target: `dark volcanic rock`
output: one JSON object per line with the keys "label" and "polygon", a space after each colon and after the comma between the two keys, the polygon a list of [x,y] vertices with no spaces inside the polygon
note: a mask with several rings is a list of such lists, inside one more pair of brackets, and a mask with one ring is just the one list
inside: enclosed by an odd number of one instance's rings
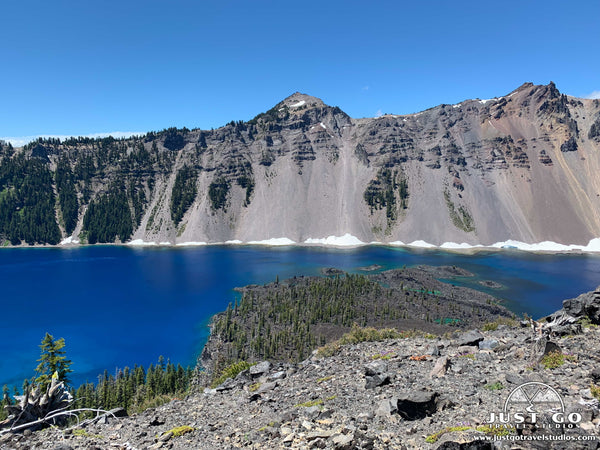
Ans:
{"label": "dark volcanic rock", "polygon": [[600,286],[593,291],[585,293],[573,299],[568,299],[563,301],[563,308],[566,313],[576,318],[581,318],[588,317],[593,324],[600,324]]}
{"label": "dark volcanic rock", "polygon": [[[108,215],[96,221],[113,230],[120,223],[132,228],[124,237],[113,232],[102,238],[104,242],[127,241],[131,235],[149,242],[221,242],[253,236],[260,240],[278,237],[282,231],[294,242],[304,242],[308,236],[326,236],[335,230],[353,232],[362,242],[393,242],[401,238],[437,243],[463,239],[474,244],[490,243],[509,236],[519,240],[541,241],[547,235],[561,242],[587,242],[600,233],[597,217],[600,201],[591,191],[587,202],[576,201],[580,188],[593,186],[600,156],[599,102],[570,99],[545,85],[518,88],[505,97],[487,101],[467,100],[458,105],[440,105],[417,114],[352,119],[338,107],[330,107],[314,97],[296,93],[249,121],[232,122],[215,130],[170,129],[126,139],[44,139],[15,150],[0,142],[0,161],[3,173],[13,173],[22,157],[35,161],[18,169],[22,179],[38,177],[40,163],[48,180],[40,190],[53,191],[64,160],[72,173],[76,204],[69,221],[85,232],[84,216],[91,214],[90,201],[103,199],[118,178],[126,185],[144,186],[144,197],[127,216]],[[65,222],[63,205],[52,196],[39,219],[44,230],[53,225],[57,233],[32,233],[54,245],[73,233],[70,226],[58,228],[58,218]],[[190,180],[199,180],[198,193],[182,203],[154,208],[170,197],[176,180]],[[28,210],[7,208],[8,220],[13,216],[17,236],[23,236],[37,218],[19,219]],[[357,177],[339,176],[341,160],[348,173],[361,174]],[[278,168],[290,164],[294,167],[285,177]],[[25,189],[16,196],[35,200]],[[177,221],[172,218],[177,206]]]}
{"label": "dark volcanic rock", "polygon": [[398,405],[397,403],[398,412],[405,420],[415,420],[424,418],[436,412],[436,399],[439,393],[426,391],[415,391],[403,393],[398,396]]}

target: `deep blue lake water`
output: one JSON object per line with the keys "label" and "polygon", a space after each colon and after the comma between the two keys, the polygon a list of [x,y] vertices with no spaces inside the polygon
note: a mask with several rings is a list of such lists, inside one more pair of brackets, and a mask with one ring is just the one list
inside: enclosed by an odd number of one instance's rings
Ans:
{"label": "deep blue lake water", "polygon": [[507,250],[466,255],[434,250],[412,250],[374,246],[355,249],[334,249],[298,247],[270,248],[246,246],[216,246],[185,248],[133,248],[117,246],[96,246],[70,249],[1,249],[0,254],[0,356],[0,384],[21,385],[23,379],[33,376],[39,354],[39,344],[45,333],[65,338],[67,357],[72,360],[73,382],[93,381],[106,369],[112,372],[118,367],[155,363],[160,355],[182,365],[193,365],[208,335],[207,323],[212,315],[223,310],[235,298],[234,287],[254,283],[260,284],[297,275],[318,275],[321,267],[335,267],[356,273],[360,267],[377,264],[386,269],[422,264],[461,266],[476,274],[476,278],[463,280],[461,284],[482,289],[477,280],[492,280],[505,285],[505,289],[488,292],[505,299],[505,306],[519,314],[525,312],[537,318],[560,308],[563,299],[577,296],[600,285],[600,255],[541,255]]}

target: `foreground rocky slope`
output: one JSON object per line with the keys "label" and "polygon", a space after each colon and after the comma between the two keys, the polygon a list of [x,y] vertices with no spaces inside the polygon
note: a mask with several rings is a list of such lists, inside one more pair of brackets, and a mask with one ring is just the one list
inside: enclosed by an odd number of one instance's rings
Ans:
{"label": "foreground rocky slope", "polygon": [[[81,430],[64,431],[53,429],[22,435],[0,436],[0,449],[40,449],[171,448],[175,449],[284,448],[387,449],[583,448],[599,448],[600,414],[598,403],[600,329],[595,325],[600,299],[600,286],[595,292],[566,302],[563,317],[576,324],[571,331],[578,334],[553,335],[554,317],[533,324],[486,326],[487,331],[469,331],[438,338],[420,336],[346,345],[327,358],[316,353],[300,364],[273,365],[263,361],[218,386],[128,418],[105,418]],[[526,382],[543,382],[556,391],[544,388],[544,396],[536,398],[529,390],[529,402],[513,397],[512,405],[529,418],[520,429],[485,428],[492,413],[501,413],[509,395]],[[556,418],[571,417],[577,425],[572,428],[542,428],[553,423],[545,410],[563,413]],[[515,441],[515,436],[554,436],[562,433],[570,437],[570,441]],[[505,434],[513,441],[487,440]],[[535,422],[526,411],[538,413]],[[560,398],[565,408],[555,402]]]}
{"label": "foreground rocky slope", "polygon": [[[69,242],[121,242],[137,239],[158,243],[256,241],[285,237],[297,243],[349,233],[364,242],[425,241],[438,245],[448,241],[486,244],[513,239],[528,242],[550,241],[583,245],[600,236],[600,121],[600,100],[577,99],[561,94],[553,83],[543,87],[526,83],[506,96],[489,100],[468,100],[456,105],[441,105],[417,114],[356,119],[312,96],[296,93],[248,122],[232,122],[216,130],[170,129],[127,140],[101,139],[42,140],[17,150],[1,144],[0,181],[0,238],[12,243],[56,243],[69,236]],[[26,175],[35,173],[40,182],[32,186]],[[32,190],[45,193],[32,199]]]}

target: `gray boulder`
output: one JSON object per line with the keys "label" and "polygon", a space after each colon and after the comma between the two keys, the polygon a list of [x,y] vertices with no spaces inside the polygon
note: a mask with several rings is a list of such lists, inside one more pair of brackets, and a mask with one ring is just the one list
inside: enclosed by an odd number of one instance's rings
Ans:
{"label": "gray boulder", "polygon": [[429,355],[436,356],[440,356],[440,350],[439,346],[435,345],[430,345],[425,353]]}
{"label": "gray boulder", "polygon": [[268,376],[268,380],[271,381],[277,381],[286,378],[287,374],[285,371],[279,371],[275,373]]}
{"label": "gray boulder", "polygon": [[390,377],[386,374],[377,374],[372,376],[367,376],[366,379],[365,389],[373,389],[376,387],[382,386],[390,383]]}
{"label": "gray boulder", "polygon": [[477,346],[480,341],[484,340],[484,336],[480,332],[476,330],[471,330],[461,334],[458,338],[456,342],[457,346]]}
{"label": "gray boulder", "polygon": [[365,371],[365,375],[370,376],[387,373],[388,369],[388,366],[386,362],[381,360],[376,360],[369,363],[364,366]]}
{"label": "gray boulder", "polygon": [[377,409],[375,414],[378,416],[389,416],[397,412],[398,412],[398,398],[393,397],[393,398],[384,400],[380,402]]}
{"label": "gray boulder", "polygon": [[443,356],[439,358],[438,358],[432,370],[430,371],[429,376],[430,378],[437,377],[442,377],[446,374],[449,364],[449,360],[447,356]]}
{"label": "gray boulder", "polygon": [[250,367],[249,372],[252,377],[255,378],[267,373],[268,373],[272,366],[270,362],[266,361],[263,361]]}
{"label": "gray boulder", "polygon": [[493,339],[483,339],[485,340],[480,341],[478,345],[480,350],[492,350],[498,347],[499,343],[497,340]]}
{"label": "gray boulder", "polygon": [[369,363],[364,366],[366,382],[365,387],[367,389],[372,389],[376,387],[384,385],[389,384],[390,380],[390,376],[386,373],[388,369],[388,366],[386,362],[380,360],[376,360]]}

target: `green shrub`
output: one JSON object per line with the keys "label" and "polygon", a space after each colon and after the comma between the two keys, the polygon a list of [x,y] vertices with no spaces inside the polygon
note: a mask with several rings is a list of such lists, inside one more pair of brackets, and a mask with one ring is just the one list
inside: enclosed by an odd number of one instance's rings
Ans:
{"label": "green shrub", "polygon": [[140,413],[150,408],[156,408],[165,404],[173,400],[173,395],[161,394],[148,399],[144,398],[132,405],[129,409],[134,413]]}
{"label": "green shrub", "polygon": [[596,328],[599,326],[597,325],[592,323],[590,318],[586,316],[586,317],[583,318],[578,320],[578,323],[584,328]]}
{"label": "green shrub", "polygon": [[213,381],[210,387],[214,388],[218,386],[230,378],[234,378],[241,372],[250,368],[253,364],[246,361],[240,361],[232,364],[224,368],[220,373]]}
{"label": "green shrub", "polygon": [[333,379],[333,376],[328,376],[321,378],[317,379],[317,383],[322,383],[330,380]]}
{"label": "green shrub", "polygon": [[493,427],[490,425],[481,425],[476,427],[476,430],[483,433],[490,435],[497,436],[506,436],[514,432],[513,429],[509,428],[501,427]]}
{"label": "green shrub", "polygon": [[498,317],[497,319],[491,322],[485,323],[482,328],[483,331],[496,331],[499,325],[505,325],[511,328],[517,327],[517,321],[514,319],[506,317]]}
{"label": "green shrub", "polygon": [[496,331],[499,325],[497,321],[493,321],[495,322],[488,322],[483,325],[482,330],[483,331]]}
{"label": "green shrub", "polygon": [[317,399],[315,400],[309,401],[302,403],[297,404],[294,406],[298,408],[301,407],[311,407],[321,405],[323,404],[323,400],[321,399]]}
{"label": "green shrub", "polygon": [[464,431],[468,430],[472,428],[471,426],[455,426],[453,427],[447,427],[437,432],[426,437],[425,441],[428,443],[432,444],[438,441],[441,436],[447,433],[457,431]]}
{"label": "green shrub", "polygon": [[389,360],[392,358],[393,354],[387,352],[385,353],[379,353],[371,356],[371,359],[376,360]]}
{"label": "green shrub", "polygon": [[541,362],[542,366],[546,369],[553,369],[557,368],[561,366],[565,363],[565,356],[562,352],[554,351],[547,354],[542,358]]}
{"label": "green shrub", "polygon": [[176,427],[163,433],[163,435],[170,433],[174,434],[173,435],[173,436],[178,437],[190,432],[194,431],[194,428],[193,428],[189,426],[186,425],[182,426]]}
{"label": "green shrub", "polygon": [[442,436],[447,433],[459,431],[475,430],[488,435],[499,436],[505,436],[511,433],[511,429],[502,427],[500,428],[493,427],[489,425],[483,425],[475,427],[468,425],[460,425],[452,427],[447,427],[437,432],[426,437],[425,441],[431,444],[436,443],[440,438]]}
{"label": "green shrub", "polygon": [[316,355],[323,357],[332,356],[338,352],[343,345],[356,344],[362,342],[382,341],[388,339],[403,338],[407,336],[395,329],[378,329],[371,327],[360,327],[354,324],[350,332],[346,333],[339,339],[319,348]]}
{"label": "green shrub", "polygon": [[103,439],[105,438],[101,435],[90,434],[87,430],[81,428],[77,428],[72,431],[72,433],[74,436],[90,438],[99,439]]}

